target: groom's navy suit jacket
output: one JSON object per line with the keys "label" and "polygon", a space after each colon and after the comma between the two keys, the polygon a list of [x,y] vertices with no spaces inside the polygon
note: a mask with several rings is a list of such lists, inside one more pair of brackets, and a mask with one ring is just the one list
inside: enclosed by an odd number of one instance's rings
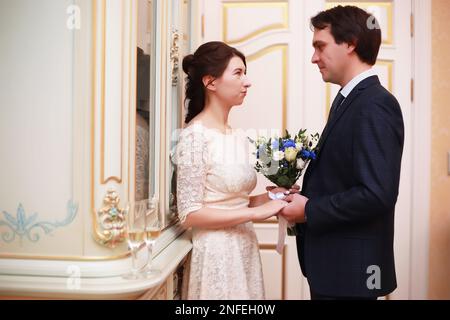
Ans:
{"label": "groom's navy suit jacket", "polygon": [[304,177],[302,194],[309,198],[305,209],[307,220],[305,224],[297,224],[297,248],[302,272],[307,278],[311,289],[314,293],[328,296],[363,297],[383,296],[393,291],[396,287],[393,245],[394,231],[394,210],[398,195],[401,161],[404,139],[404,129],[401,109],[396,99],[381,85],[377,76],[371,76],[358,84],[349,94],[325,128],[321,138],[317,159],[310,163]]}

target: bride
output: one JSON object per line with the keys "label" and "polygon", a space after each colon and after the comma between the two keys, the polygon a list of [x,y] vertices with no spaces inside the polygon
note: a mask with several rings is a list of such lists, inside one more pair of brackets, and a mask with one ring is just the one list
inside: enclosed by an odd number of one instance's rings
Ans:
{"label": "bride", "polygon": [[270,200],[267,194],[248,196],[256,185],[256,175],[251,165],[245,159],[247,145],[245,140],[234,132],[228,125],[229,112],[233,106],[241,105],[251,84],[246,75],[246,59],[242,53],[222,42],[209,42],[200,46],[195,53],[187,56],[183,60],[183,70],[187,74],[186,93],[187,106],[186,125],[180,135],[174,160],[177,166],[177,201],[179,218],[183,225],[193,231],[193,248],[189,270],[187,299],[265,299],[261,261],[256,236],[252,222],[264,220],[275,215],[288,204],[282,200]]}

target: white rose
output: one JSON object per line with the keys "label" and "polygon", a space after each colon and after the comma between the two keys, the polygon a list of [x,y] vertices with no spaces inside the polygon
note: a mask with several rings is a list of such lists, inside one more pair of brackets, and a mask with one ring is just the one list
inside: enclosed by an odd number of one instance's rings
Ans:
{"label": "white rose", "polygon": [[296,168],[300,170],[304,168],[306,163],[305,162],[303,159],[300,158],[298,159],[297,160]]}
{"label": "white rose", "polygon": [[296,144],[296,148],[299,152],[303,147],[303,144],[301,142],[297,142]]}
{"label": "white rose", "polygon": [[285,153],[285,157],[288,162],[294,161],[296,158],[298,152],[295,148],[291,147],[290,147],[286,149]]}
{"label": "white rose", "polygon": [[284,159],[284,152],[282,151],[276,151],[275,153],[274,151],[272,158],[276,161],[280,161]]}
{"label": "white rose", "polygon": [[257,146],[258,145],[266,144],[267,142],[265,137],[258,137],[257,140],[256,144],[257,142]]}

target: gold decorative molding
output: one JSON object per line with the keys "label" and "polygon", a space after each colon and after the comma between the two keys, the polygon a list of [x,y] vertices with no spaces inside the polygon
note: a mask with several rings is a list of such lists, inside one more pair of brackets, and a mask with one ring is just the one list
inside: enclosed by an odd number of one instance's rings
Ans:
{"label": "gold decorative molding", "polygon": [[[168,201],[169,187],[166,180],[166,173],[169,167],[169,165],[166,159],[167,140],[166,138],[168,134],[168,112],[170,97],[169,98],[168,88],[169,84],[166,79],[169,77],[168,70],[168,62],[170,42],[168,31],[169,27],[168,15],[169,9],[169,1],[162,1],[160,8],[159,8],[161,16],[161,29],[162,30],[160,37],[160,55],[162,58],[159,63],[160,73],[159,104],[161,106],[160,111],[160,116],[159,121],[160,125],[159,129],[159,160],[156,165],[155,171],[159,172],[158,179],[155,179],[155,193],[160,199],[160,209],[164,217],[163,219],[165,224],[165,218],[168,211]],[[157,152],[155,155],[155,160],[158,156]],[[155,136],[157,137],[157,131],[155,131]]]}
{"label": "gold decorative molding", "polygon": [[339,5],[349,5],[356,6],[363,9],[367,11],[368,7],[380,7],[385,9],[387,14],[387,32],[386,37],[382,40],[382,44],[389,45],[393,45],[393,2],[380,1],[382,2],[368,1],[364,2],[364,1],[351,2],[343,1],[342,2],[336,1],[326,2],[326,9],[329,9]]}
{"label": "gold decorative molding", "polygon": [[[234,44],[246,41],[256,36],[272,30],[287,30],[289,25],[288,16],[288,2],[228,2],[223,4],[223,41],[229,44]],[[276,23],[262,27],[248,34],[236,39],[229,39],[228,30],[228,24],[229,10],[233,8],[264,8],[281,9],[283,13],[283,21],[280,23]]]}
{"label": "gold decorative molding", "polygon": [[[286,273],[285,275],[286,269],[286,250],[287,244],[283,245],[283,250],[281,256],[282,260],[282,264],[281,269],[282,267],[281,292],[281,300],[285,300],[285,289]],[[262,250],[276,250],[277,244],[272,244],[262,243],[260,244],[259,245],[259,249]]]}
{"label": "gold decorative molding", "polygon": [[137,1],[133,0],[130,0],[129,32],[129,91],[128,95],[129,99],[128,114],[128,173],[127,177],[128,183],[128,200],[132,200],[132,189],[134,193],[134,189],[136,181],[136,174],[135,170],[131,171],[136,162],[136,154],[134,145],[136,138],[136,130],[131,129],[135,129],[136,111],[137,79],[136,81],[137,73],[137,61],[135,60],[137,55],[137,41],[135,37],[133,37],[133,32],[137,34],[138,26]]}
{"label": "gold decorative molding", "polygon": [[121,157],[120,162],[120,177],[113,176],[105,177],[105,155],[104,157],[105,149],[105,94],[106,60],[106,0],[102,0],[102,37],[101,62],[101,105],[101,130],[100,167],[100,183],[105,184],[110,181],[114,181],[120,184],[122,183],[122,166],[123,144],[123,132],[122,128],[123,124],[123,116],[122,111],[120,116],[121,120],[121,127],[120,131],[121,141],[120,153]]}
{"label": "gold decorative molding", "polygon": [[179,50],[178,41],[180,37],[179,31],[175,29],[175,30],[172,31],[172,42],[170,52],[170,60],[172,69],[172,73],[171,77],[172,81],[172,86],[177,86],[178,82],[179,64]]}
{"label": "gold decorative molding", "polygon": [[285,132],[287,125],[287,83],[288,72],[287,74],[288,58],[288,44],[274,44],[276,45],[271,45],[262,49],[251,55],[247,56],[247,61],[249,62],[254,61],[266,55],[276,51],[281,51],[282,55],[282,128],[282,132]]}
{"label": "gold decorative molding", "polygon": [[383,66],[387,67],[388,73],[388,79],[387,88],[392,94],[393,92],[393,66],[394,62],[393,60],[380,59],[378,59],[376,65]]}
{"label": "gold decorative molding", "polygon": [[128,37],[129,35],[128,62],[128,120],[128,155],[127,168],[128,166],[127,172],[127,176],[126,178],[128,182],[127,194],[127,198],[130,200],[130,170],[131,165],[130,160],[131,146],[130,141],[131,143],[131,111],[134,107],[134,104],[131,98],[132,94],[132,55],[134,51],[132,47],[132,27],[131,23],[133,16],[133,1],[129,1],[130,5],[129,11],[130,9],[129,17],[130,21],[129,32]]}
{"label": "gold decorative molding", "polygon": [[97,50],[97,23],[98,25],[97,16],[97,0],[92,0],[92,15],[93,19],[92,24],[92,86],[91,118],[91,182],[91,200],[90,198],[91,206],[91,216],[94,234],[99,233],[98,228],[97,217],[95,209],[95,116],[96,94],[96,90],[95,82],[96,84],[97,64],[96,58]]}
{"label": "gold decorative molding", "polygon": [[[106,0],[101,0],[101,27],[98,22],[98,0],[92,0],[93,31],[92,48],[92,95],[91,118],[91,209],[91,215],[93,230],[93,236],[96,241],[108,247],[113,248],[119,242],[123,241],[119,225],[119,221],[115,221],[116,225],[114,226],[101,224],[95,204],[95,134],[97,94],[96,90],[97,72],[98,63],[101,64],[101,89],[100,93],[101,103],[101,127],[100,176],[100,183],[104,184],[111,180],[121,183],[123,179],[115,177],[110,177],[104,180],[104,119],[105,113],[104,109],[105,79],[106,21]],[[102,45],[101,52],[101,58],[99,62],[97,60],[98,40],[98,28],[101,28],[101,41]],[[105,197],[104,202],[110,197],[114,197],[108,189],[108,193]],[[129,253],[127,252],[119,257],[126,257]],[[108,223],[105,219],[104,223]]]}
{"label": "gold decorative molding", "polygon": [[125,209],[119,207],[120,199],[117,193],[113,189],[109,189],[103,201],[104,205],[98,212],[98,223],[101,230],[98,230],[94,235],[95,240],[106,247],[114,248],[125,240],[126,236]]}

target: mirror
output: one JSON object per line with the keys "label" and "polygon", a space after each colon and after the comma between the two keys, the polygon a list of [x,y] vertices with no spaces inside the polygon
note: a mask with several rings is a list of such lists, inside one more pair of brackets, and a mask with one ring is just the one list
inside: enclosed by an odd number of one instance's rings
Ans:
{"label": "mirror", "polygon": [[[138,0],[137,61],[136,112],[136,160],[135,197],[136,201],[158,197],[161,203],[160,207],[163,212],[163,229],[175,223],[177,217],[176,194],[176,171],[170,160],[169,155],[176,143],[173,133],[183,126],[182,114],[184,83],[181,64],[182,58],[188,51],[191,1],[186,0],[170,0],[166,2],[155,0]],[[155,66],[167,65],[165,78],[159,79]],[[160,92],[165,94],[165,98],[157,99]],[[159,26],[167,25],[166,29],[159,30]],[[167,50],[161,50],[162,45],[167,45]],[[160,164],[160,155],[165,161]],[[160,141],[161,137],[165,137],[165,141]],[[165,169],[163,176],[160,169]],[[161,150],[167,150],[163,155]],[[165,102],[160,104],[160,100]]]}
{"label": "mirror", "polygon": [[155,48],[155,5],[153,0],[138,0],[138,6],[137,53],[136,62],[137,66],[136,73],[136,141],[135,200],[138,201],[146,199],[150,199],[155,195],[156,185],[155,178],[159,176],[155,171],[155,129],[156,125],[155,114]]}

